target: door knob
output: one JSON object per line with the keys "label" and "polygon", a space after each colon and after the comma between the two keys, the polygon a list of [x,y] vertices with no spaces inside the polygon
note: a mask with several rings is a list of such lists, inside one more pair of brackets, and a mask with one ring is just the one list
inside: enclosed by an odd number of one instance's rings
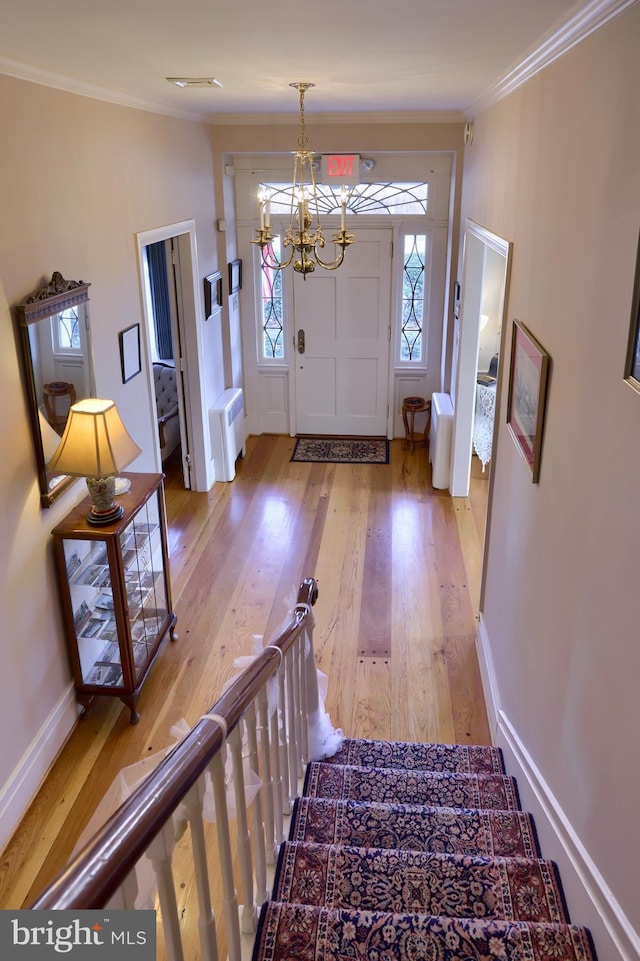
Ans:
{"label": "door knob", "polygon": [[305,333],[303,329],[299,329],[297,337],[297,349],[300,354],[304,354],[305,350]]}

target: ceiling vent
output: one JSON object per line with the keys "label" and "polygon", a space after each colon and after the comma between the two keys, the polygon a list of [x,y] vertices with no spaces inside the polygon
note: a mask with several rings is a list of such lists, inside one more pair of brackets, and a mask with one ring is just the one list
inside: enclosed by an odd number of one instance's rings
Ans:
{"label": "ceiling vent", "polygon": [[224,85],[215,78],[190,78],[168,77],[167,81],[175,85],[183,88],[190,87],[215,87],[220,88]]}

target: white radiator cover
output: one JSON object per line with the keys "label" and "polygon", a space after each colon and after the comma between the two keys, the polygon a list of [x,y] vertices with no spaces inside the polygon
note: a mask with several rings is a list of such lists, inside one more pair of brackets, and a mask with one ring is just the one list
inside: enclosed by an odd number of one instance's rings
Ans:
{"label": "white radiator cover", "polygon": [[241,388],[231,388],[224,391],[217,399],[214,406],[210,411],[211,444],[215,468],[215,480],[220,481],[233,481],[236,471],[236,460],[240,453],[244,456],[246,452],[246,443],[243,392]]}
{"label": "white radiator cover", "polygon": [[433,393],[431,404],[431,413],[429,459],[432,465],[432,484],[434,488],[441,489],[448,488],[450,475],[451,449],[453,421],[453,407],[450,395],[446,393]]}

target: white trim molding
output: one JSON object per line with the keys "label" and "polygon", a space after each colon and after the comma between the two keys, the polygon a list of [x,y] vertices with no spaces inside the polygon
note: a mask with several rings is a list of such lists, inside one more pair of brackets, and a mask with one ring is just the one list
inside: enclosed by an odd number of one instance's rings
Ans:
{"label": "white trim molding", "polygon": [[558,863],[566,897],[572,912],[572,921],[590,928],[599,957],[608,961],[636,961],[640,956],[640,936],[620,906],[527,749],[516,728],[500,705],[500,694],[485,622],[481,612],[477,634],[477,648],[484,694],[494,743],[503,750],[507,772],[516,778],[523,808],[532,813],[545,857],[551,858]]}
{"label": "white trim molding", "polygon": [[513,92],[538,73],[571,50],[576,45],[634,5],[639,0],[591,0],[579,8],[572,16],[521,60],[500,80],[490,88],[467,109],[466,114],[468,119],[485,110]]}
{"label": "white trim molding", "polygon": [[74,685],[70,683],[65,692],[43,723],[29,747],[12,773],[0,793],[0,849],[5,846],[17,827],[78,720],[79,707],[76,700]]}

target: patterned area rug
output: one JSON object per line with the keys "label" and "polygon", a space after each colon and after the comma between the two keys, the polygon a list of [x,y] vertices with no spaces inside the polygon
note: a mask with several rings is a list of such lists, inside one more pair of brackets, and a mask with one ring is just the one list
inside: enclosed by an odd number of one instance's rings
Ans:
{"label": "patterned area rug", "polygon": [[557,866],[541,857],[532,816],[520,809],[516,783],[506,775],[501,750],[486,746],[441,745],[346,739],[334,757],[308,764],[303,796],[295,801],[288,840],[280,849],[272,898],[262,908],[252,961],[566,961],[597,961],[589,930],[570,924]]}
{"label": "patterned area rug", "polygon": [[387,439],[355,438],[311,438],[299,437],[296,442],[291,458],[291,462],[335,463],[388,464],[389,460],[389,445]]}

